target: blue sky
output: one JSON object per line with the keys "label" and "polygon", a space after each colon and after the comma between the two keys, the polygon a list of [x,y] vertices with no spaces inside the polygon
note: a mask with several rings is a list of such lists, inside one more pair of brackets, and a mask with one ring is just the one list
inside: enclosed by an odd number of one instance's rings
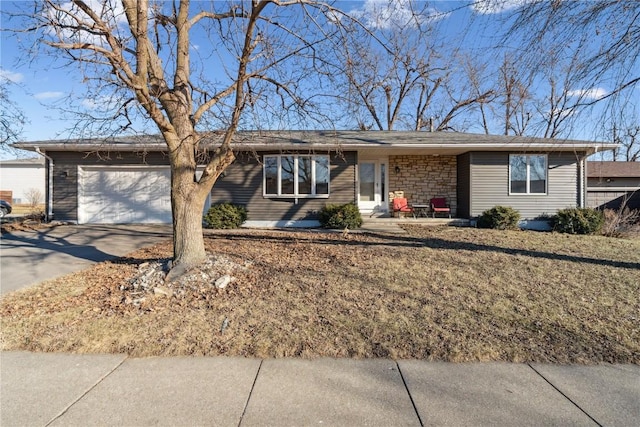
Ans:
{"label": "blue sky", "polygon": [[[31,141],[64,138],[69,135],[68,129],[73,126],[74,120],[65,119],[58,109],[69,94],[77,94],[81,98],[84,91],[79,75],[74,67],[62,67],[45,56],[27,57],[25,51],[21,49],[15,36],[3,31],[0,35],[0,78],[11,81],[10,90],[10,98],[26,114],[27,122],[22,133],[22,139]],[[439,31],[451,43],[459,43],[460,47],[480,55],[489,53],[488,47],[493,42],[492,37],[500,33],[503,27],[500,23],[504,15],[504,9],[492,9],[486,6],[474,9],[470,6],[470,2],[448,1],[430,2],[433,8],[433,16],[437,16]],[[343,10],[352,12],[365,21],[381,11],[380,0],[340,2],[338,4]],[[10,11],[15,7],[14,2],[1,0],[0,7],[5,11]],[[594,96],[600,96],[608,91],[606,87],[592,87]],[[403,0],[396,0],[398,7],[392,12],[401,17]],[[576,131],[570,136],[574,138],[589,138],[589,135]],[[2,29],[12,25],[2,15]],[[96,100],[84,99],[83,104],[90,106]],[[511,0],[506,6],[517,4],[520,0]],[[7,156],[4,152],[0,154],[3,158]]]}

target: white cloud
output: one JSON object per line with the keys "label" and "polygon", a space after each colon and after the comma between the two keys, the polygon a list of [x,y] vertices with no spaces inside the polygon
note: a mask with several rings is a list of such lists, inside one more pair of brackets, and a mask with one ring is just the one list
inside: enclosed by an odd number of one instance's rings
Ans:
{"label": "white cloud", "polygon": [[0,69],[0,80],[5,80],[13,83],[17,83],[21,82],[24,78],[24,75],[20,73],[8,71],[9,70]]}
{"label": "white cloud", "polygon": [[[56,38],[60,37],[64,41],[102,45],[104,42],[104,38],[90,33],[86,31],[76,31],[65,27],[72,27],[77,25],[77,22],[68,15],[50,9],[48,12],[48,17],[53,23],[57,23],[57,29],[50,28],[49,34]],[[103,21],[112,26],[118,26],[126,24],[126,18],[122,4],[118,1],[108,0],[104,6],[105,0],[85,0],[85,2]],[[73,2],[66,2],[59,7],[64,10],[69,11],[70,15],[74,16],[89,24],[92,22],[91,18],[83,12]]]}
{"label": "white cloud", "polygon": [[353,17],[362,21],[364,25],[371,29],[388,29],[393,26],[402,27],[409,25],[418,25],[430,20],[436,20],[444,18],[447,14],[441,13],[432,8],[416,9],[410,0],[366,0],[360,9],[355,9],[348,13]]}
{"label": "white cloud", "polygon": [[538,0],[480,0],[473,3],[472,6],[473,11],[479,14],[483,14],[487,15],[492,14],[498,14],[512,10],[521,6],[525,4],[530,3]]}
{"label": "white cloud", "polygon": [[56,99],[61,97],[64,96],[64,92],[54,91],[47,91],[43,92],[35,93],[34,98],[35,98],[39,100],[43,100]]}
{"label": "white cloud", "polygon": [[594,100],[602,98],[610,93],[607,90],[602,88],[597,87],[595,88],[569,91],[567,95],[574,97],[578,97],[586,99],[590,99]]}

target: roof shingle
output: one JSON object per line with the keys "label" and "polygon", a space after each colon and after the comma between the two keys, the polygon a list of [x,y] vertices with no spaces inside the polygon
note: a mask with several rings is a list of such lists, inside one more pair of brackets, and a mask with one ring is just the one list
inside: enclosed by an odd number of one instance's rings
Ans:
{"label": "roof shingle", "polygon": [[640,177],[640,162],[601,161],[589,161],[587,164],[587,176],[590,178],[599,178],[616,177],[620,178],[625,177]]}

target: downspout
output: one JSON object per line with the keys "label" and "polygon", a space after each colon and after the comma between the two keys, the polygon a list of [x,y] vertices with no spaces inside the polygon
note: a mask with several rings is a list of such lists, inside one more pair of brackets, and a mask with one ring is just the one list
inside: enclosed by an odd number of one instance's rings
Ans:
{"label": "downspout", "polygon": [[47,159],[48,169],[48,174],[47,207],[47,211],[45,221],[50,222],[53,216],[53,170],[54,164],[53,159],[41,151],[39,147],[35,147],[35,151],[46,159]]}
{"label": "downspout", "polygon": [[[580,207],[583,208],[587,207],[587,201],[588,193],[587,188],[588,184],[587,169],[587,158],[589,155],[585,153],[584,157],[582,158],[581,165],[581,176],[580,176],[582,188],[581,194]],[[598,154],[598,145],[594,145],[594,151],[593,155]]]}
{"label": "downspout", "polygon": [[586,156],[583,156],[580,162],[580,174],[579,178],[580,184],[580,188],[578,206],[582,208],[586,207],[584,202],[586,194],[585,172],[586,162]]}

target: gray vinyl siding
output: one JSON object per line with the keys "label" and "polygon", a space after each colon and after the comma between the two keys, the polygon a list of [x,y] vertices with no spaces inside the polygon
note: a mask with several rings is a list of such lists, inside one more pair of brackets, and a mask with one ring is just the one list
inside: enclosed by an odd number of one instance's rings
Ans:
{"label": "gray vinyl siding", "polygon": [[589,189],[587,195],[587,207],[602,209],[619,209],[624,203],[624,206],[630,209],[640,209],[640,190],[630,191],[608,191],[603,188],[600,190]]}
{"label": "gray vinyl siding", "polygon": [[[298,198],[296,202],[295,198],[276,198],[263,196],[263,178],[262,157],[266,154],[282,154],[278,152],[270,152],[252,153],[245,152],[238,153],[236,159],[225,172],[225,176],[214,185],[211,195],[211,204],[227,202],[246,206],[248,213],[248,220],[253,221],[303,220],[317,219],[317,212],[328,203],[339,204],[354,202],[356,197],[355,176],[355,167],[357,160],[357,152],[330,153],[330,193],[328,198]],[[318,151],[312,154],[326,154]],[[298,154],[309,154],[306,152]]]}
{"label": "gray vinyl siding", "polygon": [[640,178],[636,177],[625,177],[605,178],[607,177],[598,178],[588,177],[588,187],[591,188],[601,187],[604,190],[609,187],[615,187],[619,188],[623,187],[631,189],[640,189]]}
{"label": "gray vinyl siding", "polygon": [[470,163],[471,153],[466,153],[461,155],[457,156],[457,217],[467,218],[470,217],[470,212],[471,194],[470,192],[471,184]]}
{"label": "gray vinyl siding", "polygon": [[580,155],[573,153],[549,153],[548,158],[547,195],[527,194],[509,195],[509,152],[475,152],[470,153],[471,199],[470,216],[474,217],[479,215],[484,211],[497,205],[509,206],[519,211],[524,219],[533,219],[542,215],[553,215],[560,209],[579,206],[579,175],[578,164]]}
{"label": "gray vinyl siding", "polygon": [[[143,154],[125,152],[97,153],[85,153],[62,151],[45,153],[54,160],[53,176],[53,219],[57,220],[74,222],[78,220],[78,166],[140,165],[168,165],[168,159],[164,153],[155,152]],[[171,191],[167,187],[167,192]]]}
{"label": "gray vinyl siding", "polygon": [[636,177],[616,177],[612,178],[600,177],[596,178],[592,177],[588,178],[587,197],[587,207],[606,209],[619,209],[623,204],[630,209],[640,209],[640,178]]}

